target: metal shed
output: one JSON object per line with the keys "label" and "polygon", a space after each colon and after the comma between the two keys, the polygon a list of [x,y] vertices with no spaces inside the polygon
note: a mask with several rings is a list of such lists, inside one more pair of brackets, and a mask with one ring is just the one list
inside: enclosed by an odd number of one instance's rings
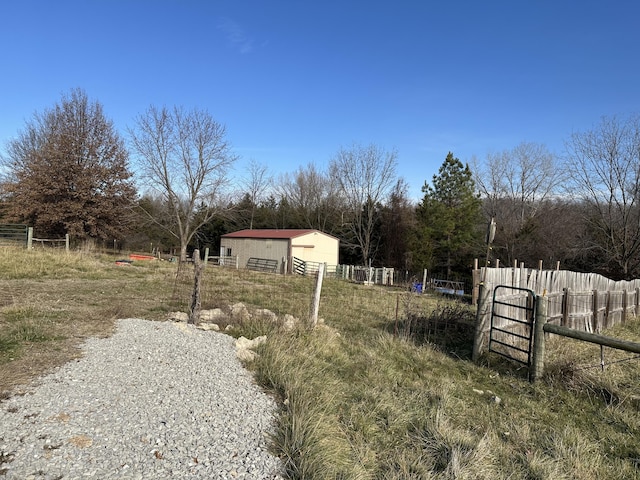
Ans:
{"label": "metal shed", "polygon": [[339,255],[339,239],[315,229],[258,229],[254,230],[243,230],[227,234],[221,236],[220,256],[238,256],[238,265],[245,266],[250,258],[278,260],[278,272],[291,271],[289,266],[293,264],[294,258],[305,262],[326,263],[330,265],[338,265]]}

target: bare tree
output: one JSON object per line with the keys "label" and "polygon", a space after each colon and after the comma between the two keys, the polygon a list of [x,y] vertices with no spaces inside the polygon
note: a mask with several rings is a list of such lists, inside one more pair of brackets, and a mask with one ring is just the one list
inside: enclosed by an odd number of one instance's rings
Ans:
{"label": "bare tree", "polygon": [[610,275],[628,279],[640,275],[640,117],[636,115],[626,119],[610,118],[603,118],[598,126],[589,131],[573,134],[567,143],[568,157],[568,169],[573,181],[571,185],[573,192],[590,207],[587,211],[586,220],[593,230],[592,241],[612,267]]}
{"label": "bare tree", "polygon": [[226,138],[226,128],[217,122],[205,111],[195,109],[190,112],[175,106],[171,111],[165,107],[158,109],[152,105],[145,113],[137,117],[135,128],[130,130],[132,145],[141,160],[139,165],[149,186],[163,196],[173,220],[171,232],[180,241],[180,258],[185,261],[187,254],[187,246],[197,231],[214,217],[219,210],[219,199],[226,182],[229,169],[236,159]]}
{"label": "bare tree", "polygon": [[300,227],[317,229],[329,233],[335,233],[337,212],[341,200],[333,182],[331,182],[327,174],[319,170],[315,164],[311,163],[305,167],[301,167],[292,174],[287,174],[280,179],[278,191],[281,199],[285,199],[294,217],[292,221]]}
{"label": "bare tree", "polygon": [[27,222],[44,235],[62,236],[66,233],[89,243],[97,239],[110,240],[122,238],[130,222],[131,206],[135,200],[136,192],[131,179],[128,153],[122,139],[115,130],[111,121],[106,118],[100,102],[91,102],[84,90],[74,89],[52,108],[34,116],[17,138],[8,143],[4,164],[7,174],[2,190],[6,200],[6,215],[9,220]]}
{"label": "bare tree", "polygon": [[416,226],[415,206],[408,197],[409,184],[401,177],[396,183],[390,193],[387,201],[382,210],[381,240],[383,244],[381,257],[385,266],[390,266],[402,270],[412,270],[413,253],[411,249],[412,232]]}
{"label": "bare tree", "polygon": [[542,144],[524,142],[510,150],[488,155],[485,165],[474,165],[476,186],[483,198],[485,213],[488,218],[495,218],[499,228],[495,244],[504,261],[510,263],[516,258],[524,260],[521,256],[525,251],[532,251],[530,243],[535,241],[536,236],[532,234],[536,226],[541,207],[557,193],[562,180],[562,171],[555,156]]}
{"label": "bare tree", "polygon": [[268,188],[272,181],[268,167],[252,159],[249,163],[247,170],[247,175],[242,183],[243,183],[250,200],[249,224],[249,228],[253,229],[256,210],[257,206],[266,198]]}
{"label": "bare tree", "polygon": [[368,263],[375,251],[377,246],[374,237],[376,226],[379,220],[379,204],[385,199],[396,182],[397,153],[393,151],[389,152],[375,145],[371,144],[367,146],[354,145],[349,149],[341,148],[330,163],[330,177],[337,187],[340,194],[344,199],[348,207],[348,222],[355,246],[359,249],[363,263]]}

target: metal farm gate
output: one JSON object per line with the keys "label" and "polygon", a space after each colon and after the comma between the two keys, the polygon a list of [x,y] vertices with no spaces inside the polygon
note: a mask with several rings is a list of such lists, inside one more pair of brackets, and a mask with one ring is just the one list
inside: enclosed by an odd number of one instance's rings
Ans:
{"label": "metal farm gate", "polygon": [[29,227],[27,225],[17,224],[0,224],[0,245],[5,246],[27,246],[28,244]]}
{"label": "metal farm gate", "polygon": [[531,368],[532,356],[532,344],[534,333],[535,309],[535,293],[529,289],[500,285],[494,288],[488,350]]}

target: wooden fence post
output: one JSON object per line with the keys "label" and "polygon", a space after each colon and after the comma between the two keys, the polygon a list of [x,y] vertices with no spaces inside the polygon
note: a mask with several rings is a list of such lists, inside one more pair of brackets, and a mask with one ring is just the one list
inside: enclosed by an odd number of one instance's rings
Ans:
{"label": "wooden fence post", "polygon": [[547,319],[548,298],[545,296],[536,296],[536,311],[534,323],[532,362],[530,378],[532,382],[539,380],[542,376],[544,372],[545,340],[544,329]]}
{"label": "wooden fence post", "polygon": [[209,253],[209,248],[207,247],[205,248],[204,259],[204,265],[202,266],[206,267],[208,263]]}
{"label": "wooden fence post", "polygon": [[472,362],[477,363],[484,345],[484,333],[487,322],[488,314],[489,313],[487,309],[488,299],[490,292],[483,283],[480,283],[478,287],[478,303],[476,315],[476,324],[474,342],[472,356]]}
{"label": "wooden fence post", "polygon": [[30,250],[32,249],[33,233],[33,227],[28,227],[27,242],[27,249]]}
{"label": "wooden fence post", "polygon": [[599,299],[597,290],[593,290],[593,309],[592,330],[595,332],[599,331],[599,326],[600,322],[599,315]]}
{"label": "wooden fence post", "polygon": [[70,239],[69,233],[65,234],[65,250],[68,254],[69,251]]}
{"label": "wooden fence post", "polygon": [[610,320],[611,298],[611,293],[612,292],[608,291],[604,294],[606,295],[605,312],[603,326],[605,329],[610,327]]}
{"label": "wooden fence post", "polygon": [[195,249],[193,253],[195,272],[194,286],[188,321],[188,323],[197,325],[199,321],[201,306],[201,299],[200,295],[201,285],[201,281],[203,266],[200,257],[200,253],[198,249]]}
{"label": "wooden fence post", "polygon": [[570,289],[568,288],[564,288],[563,291],[563,309],[562,314],[561,325],[566,326],[567,326],[568,321],[569,317],[570,301]]}
{"label": "wooden fence post", "polygon": [[320,263],[318,267],[317,278],[313,296],[311,313],[310,320],[311,325],[314,329],[317,326],[319,306],[322,286],[325,268],[325,263]]}

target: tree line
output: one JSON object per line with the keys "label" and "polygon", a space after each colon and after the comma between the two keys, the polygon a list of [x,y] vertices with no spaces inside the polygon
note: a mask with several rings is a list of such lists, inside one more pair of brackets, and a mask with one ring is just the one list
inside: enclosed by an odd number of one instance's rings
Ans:
{"label": "tree line", "polygon": [[[341,239],[340,263],[393,267],[411,276],[426,268],[439,277],[456,280],[468,277],[474,258],[509,265],[520,263],[535,267],[541,259],[548,267],[597,272],[615,279],[640,277],[640,124],[638,116],[602,118],[590,131],[572,133],[562,156],[551,153],[543,144],[525,143],[465,164],[448,151],[437,173],[423,185],[420,201],[410,199],[408,182],[397,175],[398,153],[373,144],[341,147],[324,167],[310,163],[275,178],[266,165],[252,159],[240,178],[234,178],[232,166],[239,160],[228,140],[225,127],[204,110],[152,106],[135,118],[123,137],[105,115],[101,103],[90,100],[82,89],[73,89],[51,108],[34,115],[8,144],[0,159],[0,223],[26,223],[34,227],[40,237],[60,237],[66,233],[87,244],[101,243],[136,250],[158,249],[185,257],[191,248],[218,250],[220,235],[241,229],[284,228],[317,229]],[[497,226],[491,245],[487,245],[487,226],[492,218]]]}

